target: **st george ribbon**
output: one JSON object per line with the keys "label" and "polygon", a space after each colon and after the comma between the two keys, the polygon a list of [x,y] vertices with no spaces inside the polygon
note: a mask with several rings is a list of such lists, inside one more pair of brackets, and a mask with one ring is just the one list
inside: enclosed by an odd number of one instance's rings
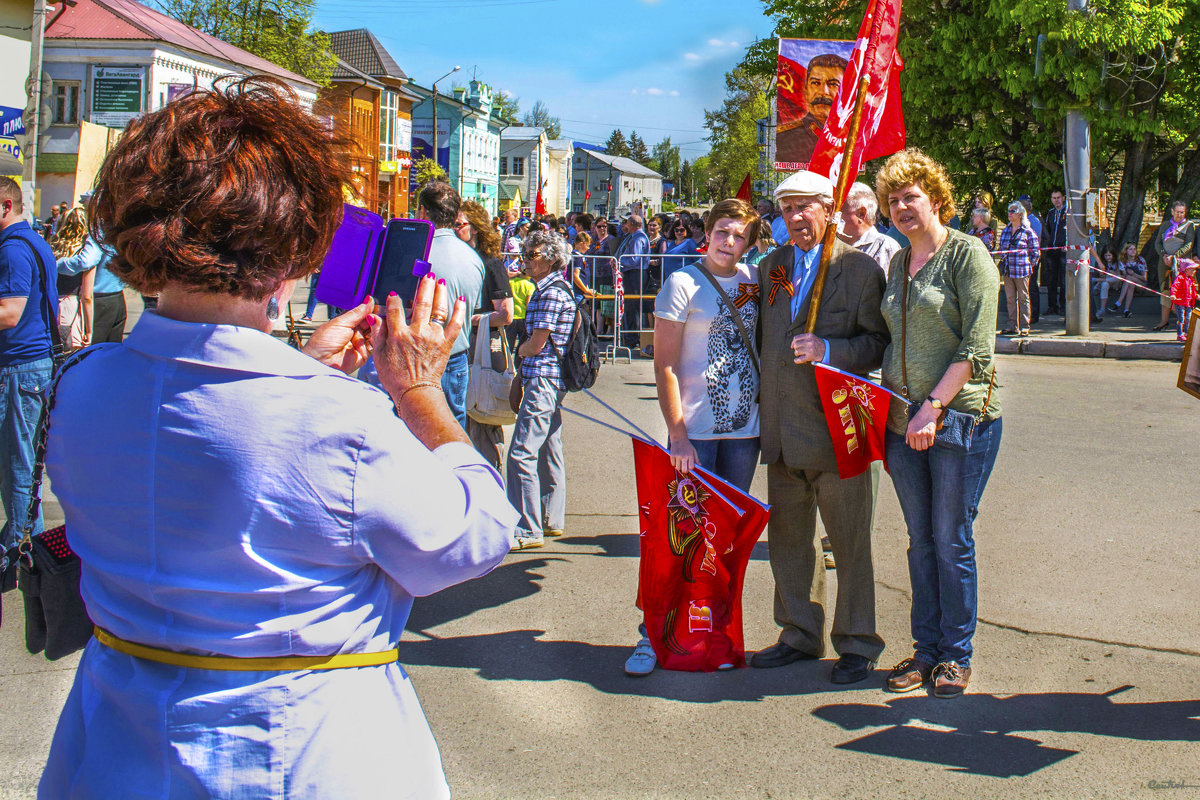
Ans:
{"label": "st george ribbon", "polygon": [[676,472],[666,451],[634,436],[633,442],[639,511],[641,554],[637,606],[643,610],[647,633],[662,668],[702,672],[745,665],[741,604],[742,587],[748,560],[769,519],[769,507],[721,479],[699,468],[686,477]]}

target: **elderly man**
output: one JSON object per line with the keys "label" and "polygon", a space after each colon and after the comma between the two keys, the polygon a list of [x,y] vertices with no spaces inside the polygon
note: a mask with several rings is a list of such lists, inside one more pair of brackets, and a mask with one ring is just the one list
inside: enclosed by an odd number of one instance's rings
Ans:
{"label": "elderly man", "polygon": [[640,336],[638,332],[643,326],[643,300],[638,296],[645,294],[653,296],[657,288],[656,282],[649,272],[649,240],[644,230],[644,220],[640,215],[631,214],[622,221],[621,228],[624,236],[620,241],[616,253],[622,275],[625,298],[622,315],[623,345],[635,351],[640,349]]}
{"label": "elderly man", "polygon": [[769,530],[769,557],[776,583],[774,616],[781,629],[778,643],[752,656],[751,667],[779,667],[801,659],[820,659],[825,653],[825,572],[815,526],[819,510],[835,556],[838,584],[830,637],[839,658],[830,675],[833,683],[853,683],[869,677],[884,645],[876,631],[871,536],[878,472],[875,468],[846,481],[839,478],[834,450],[815,383],[815,361],[863,375],[880,366],[889,335],[879,308],[886,280],[876,261],[835,239],[814,334],[804,332],[825,234],[832,212],[833,185],[824,177],[804,170],[789,177],[775,190],[793,245],[777,248],[759,264],[762,384],[760,398],[760,431],[763,463],[768,465],[768,498],[773,510]]}
{"label": "elderly man", "polygon": [[874,189],[865,184],[856,181],[851,187],[842,209],[842,220],[838,235],[840,239],[856,249],[872,257],[883,270],[886,276],[889,270],[892,256],[902,248],[899,242],[879,231],[875,226],[878,214],[878,203]]}
{"label": "elderly man", "polygon": [[1181,200],[1175,200],[1171,206],[1171,216],[1163,221],[1152,240],[1154,251],[1158,258],[1158,270],[1162,307],[1162,317],[1156,331],[1165,329],[1170,324],[1171,302],[1171,287],[1176,276],[1176,258],[1192,257],[1196,246],[1197,233],[1195,224],[1187,219],[1187,203]]}
{"label": "elderly man", "polygon": [[822,54],[811,59],[806,70],[804,89],[807,113],[799,122],[790,124],[786,129],[781,127],[777,135],[776,148],[776,162],[808,164],[817,141],[836,100],[847,61],[839,56],[832,54]]}

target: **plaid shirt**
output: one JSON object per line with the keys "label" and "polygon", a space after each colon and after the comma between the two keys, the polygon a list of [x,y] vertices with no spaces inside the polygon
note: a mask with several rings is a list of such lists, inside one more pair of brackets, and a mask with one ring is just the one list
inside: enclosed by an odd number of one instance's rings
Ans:
{"label": "plaid shirt", "polygon": [[523,359],[521,366],[521,377],[523,381],[535,378],[551,379],[559,390],[564,388],[561,379],[561,358],[574,325],[576,305],[559,272],[555,271],[537,283],[537,289],[528,301],[525,318],[526,328],[530,335],[537,329],[549,330],[550,337],[540,353]]}
{"label": "plaid shirt", "polygon": [[1001,274],[1010,278],[1022,278],[1030,276],[1034,265],[1038,259],[1039,244],[1037,235],[1029,225],[1025,224],[1014,232],[1011,226],[1005,227],[1001,233],[999,251],[1015,250],[1019,252],[1007,253],[1001,256],[1000,266]]}

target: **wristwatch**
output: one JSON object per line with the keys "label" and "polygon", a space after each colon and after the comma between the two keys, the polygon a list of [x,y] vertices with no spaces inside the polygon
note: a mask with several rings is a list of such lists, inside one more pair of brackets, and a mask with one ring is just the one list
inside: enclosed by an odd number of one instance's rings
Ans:
{"label": "wristwatch", "polygon": [[941,412],[945,407],[943,403],[939,400],[931,396],[928,399],[931,406],[935,411]]}

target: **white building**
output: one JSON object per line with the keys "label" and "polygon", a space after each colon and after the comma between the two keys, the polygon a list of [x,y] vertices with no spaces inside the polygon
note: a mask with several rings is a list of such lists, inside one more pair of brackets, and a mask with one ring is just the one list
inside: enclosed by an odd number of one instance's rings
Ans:
{"label": "white building", "polygon": [[602,151],[585,148],[577,145],[574,149],[572,186],[573,210],[611,218],[619,212],[626,212],[636,201],[642,201],[645,216],[661,211],[662,197],[662,175],[628,158],[610,155]]}
{"label": "white building", "polygon": [[549,140],[546,145],[547,159],[545,189],[547,211],[563,218],[572,209],[573,158],[574,142],[569,139]]}
{"label": "white building", "polygon": [[310,108],[316,99],[316,83],[131,0],[79,0],[60,15],[53,15],[45,31],[43,65],[51,80],[50,119],[43,122],[49,138],[38,157],[38,185],[44,202],[74,201],[80,148],[81,121],[121,129],[132,119],[144,113],[158,109],[177,96],[198,87],[209,89],[217,78],[230,75],[265,74],[280,78],[295,90],[302,104]]}
{"label": "white building", "polygon": [[547,179],[549,160],[545,130],[540,127],[528,127],[513,126],[502,129],[500,135],[501,142],[499,165],[499,179],[511,195],[519,192],[524,205],[535,211],[538,191],[542,191],[547,213],[556,213],[547,199],[544,185]]}

